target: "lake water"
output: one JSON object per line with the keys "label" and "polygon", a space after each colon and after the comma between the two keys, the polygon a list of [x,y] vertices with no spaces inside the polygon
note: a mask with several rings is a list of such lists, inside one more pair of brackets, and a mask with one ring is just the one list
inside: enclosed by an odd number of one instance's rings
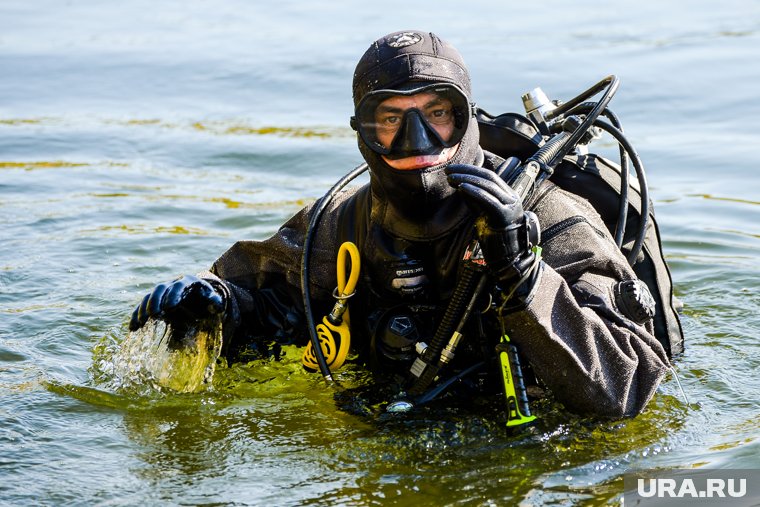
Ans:
{"label": "lake water", "polygon": [[[700,1],[545,2],[541,4],[437,1],[434,9],[396,0],[357,8],[358,3],[205,1],[129,2],[4,0],[0,10],[0,505],[618,505],[628,470],[694,468],[760,468],[760,347],[757,339],[760,328],[760,199],[757,172],[760,167],[760,2],[742,0]],[[611,104],[645,163],[678,298],[682,299],[687,351],[675,365],[690,403],[684,401],[671,374],[644,413],[633,420],[593,422],[538,405],[540,420],[533,433],[509,438],[498,420],[499,406],[430,408],[405,418],[379,417],[365,407],[347,407],[319,377],[302,372],[296,351],[287,349],[284,361],[217,368],[212,388],[195,394],[173,394],[154,389],[118,389],[108,382],[113,348],[124,339],[130,310],[155,283],[202,270],[238,238],[266,239],[285,220],[361,161],[347,118],[351,115],[350,81],[356,60],[377,36],[407,28],[429,29],[456,44],[470,65],[476,101],[489,112],[522,111],[520,95],[539,85],[553,98],[568,99],[610,73],[621,77],[622,86]],[[363,373],[348,369],[340,375],[345,385],[363,386]]]}

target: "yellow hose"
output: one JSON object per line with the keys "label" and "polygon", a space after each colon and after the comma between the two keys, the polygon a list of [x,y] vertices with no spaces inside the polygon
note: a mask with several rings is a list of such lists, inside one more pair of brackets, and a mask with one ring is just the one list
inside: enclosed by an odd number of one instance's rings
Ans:
{"label": "yellow hose", "polygon": [[[337,289],[341,296],[353,294],[360,274],[360,257],[358,249],[354,243],[350,242],[344,242],[340,247],[337,260]],[[346,272],[346,254],[350,255],[350,259],[351,271],[347,284],[345,278]]]}
{"label": "yellow hose", "polygon": [[[330,315],[324,317],[322,322],[315,327],[322,351],[330,370],[334,371],[340,368],[346,360],[350,346],[349,313],[346,300],[353,295],[360,273],[360,257],[358,249],[352,242],[344,242],[340,247],[337,258],[337,287],[334,295],[336,303]],[[307,369],[318,371],[319,367],[311,341],[304,350],[302,362]],[[350,256],[350,274],[346,282],[346,255]]]}

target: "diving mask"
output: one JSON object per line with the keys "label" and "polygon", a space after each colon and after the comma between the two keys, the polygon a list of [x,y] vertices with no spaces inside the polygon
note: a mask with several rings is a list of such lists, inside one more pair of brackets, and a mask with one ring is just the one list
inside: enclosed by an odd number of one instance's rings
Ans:
{"label": "diving mask", "polygon": [[356,107],[355,116],[351,118],[351,125],[359,134],[366,145],[375,152],[391,160],[415,156],[439,154],[443,149],[455,146],[462,140],[471,119],[473,106],[459,87],[451,84],[430,84],[408,90],[377,90],[366,94]]}

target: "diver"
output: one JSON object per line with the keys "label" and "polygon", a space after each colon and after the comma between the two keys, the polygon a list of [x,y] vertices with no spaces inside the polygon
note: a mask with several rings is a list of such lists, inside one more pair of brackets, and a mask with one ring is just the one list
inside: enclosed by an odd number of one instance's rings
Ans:
{"label": "diver", "polygon": [[[446,366],[452,375],[482,363],[475,385],[486,390],[499,380],[493,373],[494,348],[505,332],[519,349],[528,377],[550,391],[553,397],[573,412],[616,418],[641,413],[670,366],[669,353],[655,335],[653,317],[660,309],[623,255],[596,210],[588,201],[546,180],[523,202],[505,178],[521,164],[517,157],[500,157],[481,148],[468,70],[458,50],[432,33],[402,30],[375,40],[359,61],[353,77],[354,115],[351,120],[362,156],[370,168],[369,184],[342,189],[326,208],[317,228],[308,282],[315,314],[325,315],[333,305],[336,274],[335,259],[340,245],[349,240],[357,246],[362,265],[354,296],[347,303],[351,313],[351,345],[359,363],[407,387],[416,380],[411,373],[445,315],[463,272],[463,255],[469,255],[489,273],[481,295],[473,300],[471,316],[462,328],[463,339]],[[229,360],[266,354],[281,344],[307,345],[310,336],[302,300],[301,263],[306,233],[316,205],[302,209],[266,241],[238,241],[215,262],[209,271],[157,285],[135,309],[128,327],[137,331],[152,317],[179,327],[216,315],[222,320],[223,353]]]}

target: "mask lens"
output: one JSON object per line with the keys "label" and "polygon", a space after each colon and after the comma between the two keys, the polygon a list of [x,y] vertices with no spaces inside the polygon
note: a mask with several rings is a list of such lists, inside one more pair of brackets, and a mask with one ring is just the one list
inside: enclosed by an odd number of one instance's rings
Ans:
{"label": "mask lens", "polygon": [[[412,147],[423,138],[425,146],[420,146],[421,150],[429,151],[453,146],[460,142],[470,121],[470,105],[465,95],[454,85],[430,85],[409,91],[380,90],[367,94],[357,106],[355,127],[367,145],[381,155],[388,155],[396,151],[399,156],[417,154]],[[412,123],[415,128],[409,128]]]}

